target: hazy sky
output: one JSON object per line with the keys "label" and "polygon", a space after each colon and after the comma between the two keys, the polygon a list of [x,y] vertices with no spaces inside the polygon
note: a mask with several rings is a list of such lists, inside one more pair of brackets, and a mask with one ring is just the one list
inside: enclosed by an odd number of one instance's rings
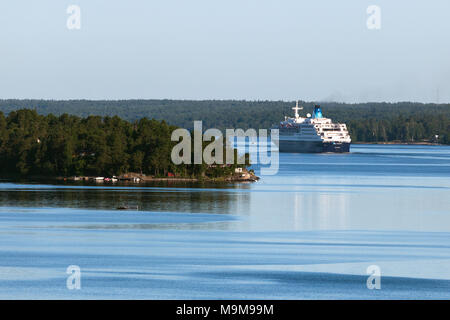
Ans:
{"label": "hazy sky", "polygon": [[[342,0],[322,0],[310,1],[288,0],[73,0],[15,0],[0,2],[0,98],[89,99],[164,98],[174,99],[325,100],[354,102],[359,101],[393,101],[450,102],[450,0]],[[369,5],[378,5],[381,9],[381,30],[369,30],[365,24],[369,15],[365,12]],[[68,6],[73,4],[81,7],[81,30],[69,30],[66,25]]]}

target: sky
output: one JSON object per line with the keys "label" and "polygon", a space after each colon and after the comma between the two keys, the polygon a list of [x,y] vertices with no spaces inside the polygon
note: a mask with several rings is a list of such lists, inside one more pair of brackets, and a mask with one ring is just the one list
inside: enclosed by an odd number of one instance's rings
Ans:
{"label": "sky", "polygon": [[[37,1],[15,0],[0,2],[0,99],[18,98],[57,99],[203,99],[290,100],[354,102],[409,101],[450,103],[450,0],[347,0],[343,1],[329,0],[304,1],[294,0],[159,0],[43,0]],[[80,8],[80,29],[69,29],[67,8],[73,4]],[[380,7],[379,29],[368,29],[367,20],[373,15],[366,12],[370,4]]]}

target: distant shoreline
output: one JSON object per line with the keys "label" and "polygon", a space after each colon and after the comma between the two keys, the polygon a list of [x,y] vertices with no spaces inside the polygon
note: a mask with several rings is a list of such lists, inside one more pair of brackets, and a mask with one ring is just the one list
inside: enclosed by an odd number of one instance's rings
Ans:
{"label": "distant shoreline", "polygon": [[352,142],[352,144],[364,144],[383,145],[419,145],[438,146],[444,146],[444,144],[428,142],[404,142],[398,141],[378,142],[361,142],[357,141],[359,142]]}
{"label": "distant shoreline", "polygon": [[91,176],[72,176],[68,177],[60,176],[50,176],[32,175],[27,177],[14,175],[6,176],[2,177],[0,180],[19,182],[20,181],[45,181],[79,183],[86,183],[96,185],[121,185],[125,184],[130,185],[136,185],[155,182],[191,183],[220,183],[255,182],[261,179],[252,172],[247,172],[244,174],[234,174],[229,176],[217,177],[214,178],[210,177],[156,177],[141,175],[135,175],[134,178],[127,179],[121,178],[114,181],[108,178]]}
{"label": "distant shoreline", "polygon": [[108,184],[113,185],[117,183],[130,183],[135,184],[153,182],[216,182],[220,183],[227,182],[254,182],[260,179],[260,178],[253,174],[250,174],[244,177],[237,175],[227,176],[214,178],[208,177],[198,177],[200,178],[192,177],[193,178],[185,177],[162,177],[140,176],[138,180],[130,179],[121,179],[115,182],[113,182],[106,180],[96,180],[95,177],[76,177],[79,179],[74,179],[74,177],[54,177],[48,178],[53,180],[75,182],[75,181],[86,182],[90,182],[98,184]]}

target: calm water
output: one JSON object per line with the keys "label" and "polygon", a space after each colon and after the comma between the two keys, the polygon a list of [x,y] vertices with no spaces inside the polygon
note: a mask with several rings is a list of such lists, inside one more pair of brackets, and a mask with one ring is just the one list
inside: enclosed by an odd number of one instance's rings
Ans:
{"label": "calm water", "polygon": [[[0,298],[24,298],[101,299],[105,298],[162,299],[259,299],[396,298],[403,299],[426,298],[450,298],[450,147],[434,146],[380,146],[354,145],[350,154],[280,154],[280,172],[252,184],[170,184],[127,186],[18,183],[0,182]],[[81,290],[67,290],[66,285],[66,267],[77,264],[81,269]],[[382,275],[382,290],[368,290],[366,268],[371,265],[379,265]],[[116,211],[116,207],[124,204],[139,207],[137,211]]]}

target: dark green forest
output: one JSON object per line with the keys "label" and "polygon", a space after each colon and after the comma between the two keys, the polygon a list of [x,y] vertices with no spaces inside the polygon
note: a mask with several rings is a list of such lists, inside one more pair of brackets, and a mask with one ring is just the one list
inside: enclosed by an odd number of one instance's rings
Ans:
{"label": "dark green forest", "polygon": [[[50,114],[61,115],[65,113],[85,117],[92,115],[106,116],[110,117],[117,116],[131,122],[137,121],[145,117],[149,119],[163,120],[171,125],[187,128],[192,128],[194,120],[202,120],[205,128],[217,128],[221,130],[228,128],[269,128],[287,116],[293,115],[294,102],[274,101],[205,100],[201,101],[187,100],[139,100],[105,101],[73,100],[64,101],[48,100],[0,100],[0,110],[7,114],[11,111],[26,108],[36,110],[39,114],[46,115]],[[321,104],[325,116],[331,118],[335,121],[347,123],[353,142],[385,142],[394,141],[407,142],[434,141],[435,135],[439,135],[438,143],[450,144],[450,104],[427,104],[407,102],[395,103],[373,103],[351,104],[325,102]],[[314,102],[300,102],[304,107],[303,113],[312,112]]]}
{"label": "dark green forest", "polygon": [[[16,111],[11,111],[6,117],[0,110],[0,173],[4,176],[20,175],[49,177],[64,176],[111,176],[129,172],[141,173],[154,176],[166,176],[170,172],[179,177],[208,178],[215,178],[227,176],[233,173],[236,167],[245,167],[237,164],[237,151],[234,150],[235,164],[227,167],[214,167],[203,164],[188,164],[174,165],[171,160],[171,153],[173,146],[179,142],[171,142],[171,135],[176,126],[168,125],[165,121],[151,120],[144,118],[133,122],[125,121],[116,116],[111,117],[89,116],[83,119],[77,116],[65,114],[59,116],[51,115],[39,115],[35,110],[24,109]],[[225,157],[226,147],[223,148]]]}

